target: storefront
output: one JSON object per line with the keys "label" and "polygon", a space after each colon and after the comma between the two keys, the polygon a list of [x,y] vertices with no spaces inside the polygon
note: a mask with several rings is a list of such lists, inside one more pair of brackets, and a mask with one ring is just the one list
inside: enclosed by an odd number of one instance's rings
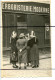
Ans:
{"label": "storefront", "polygon": [[49,29],[50,23],[50,4],[41,3],[31,2],[3,2],[2,5],[2,18],[3,32],[3,47],[5,47],[9,48],[10,47],[10,43],[9,42],[11,34],[13,30],[17,31],[18,35],[22,32],[26,33],[25,34],[29,32],[30,34],[31,30],[34,30],[37,37],[38,37],[39,41],[39,47],[41,47],[41,48],[45,46],[48,47],[46,46],[50,46],[50,27]]}

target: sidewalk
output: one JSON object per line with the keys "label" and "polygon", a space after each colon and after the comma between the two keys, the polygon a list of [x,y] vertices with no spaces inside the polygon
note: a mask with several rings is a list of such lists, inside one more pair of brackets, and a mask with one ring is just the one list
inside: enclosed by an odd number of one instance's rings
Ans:
{"label": "sidewalk", "polygon": [[[37,68],[33,68],[29,65],[27,68],[27,70],[37,70],[35,69],[40,70],[51,70],[51,58],[49,58],[45,59],[39,60],[39,67]],[[8,62],[8,61],[4,61],[3,66],[2,70],[3,69],[7,69],[10,70],[8,69],[13,70],[13,69],[16,70],[16,68],[14,68],[11,66],[13,65]],[[22,62],[21,66],[22,66],[21,70],[24,70],[24,64]],[[18,67],[17,70],[19,70]],[[17,64],[19,67],[18,63]]]}
{"label": "sidewalk", "polygon": [[[19,77],[24,76],[24,73],[27,77],[27,74],[30,74],[32,78],[32,74],[33,72],[33,76],[38,77],[47,77],[51,76],[51,69],[52,71],[51,66],[51,58],[46,58],[48,59],[43,59],[39,60],[39,67],[37,68],[32,68],[31,66],[27,67],[28,68],[24,70],[23,64],[22,63],[22,67],[20,71],[19,68],[16,69],[12,67],[12,64],[10,64],[4,65],[2,69],[3,69],[2,72],[3,70],[3,75],[9,77],[7,76],[16,77],[21,76]],[[9,63],[7,60],[6,64],[8,62]],[[18,63],[17,64],[18,66]],[[20,74],[21,74],[21,75],[20,76]]]}
{"label": "sidewalk", "polygon": [[[46,51],[41,52],[40,50],[39,55],[39,64],[40,64],[38,68],[34,68],[34,71],[36,69],[50,69],[51,67],[51,56],[50,52]],[[13,69],[12,64],[10,64],[10,58],[9,53],[4,53],[3,60],[3,69]],[[33,70],[33,68],[31,68],[31,66],[27,67],[27,69],[32,69]],[[22,64],[22,69],[24,69],[23,66],[25,64]],[[18,63],[17,64],[18,66]]]}

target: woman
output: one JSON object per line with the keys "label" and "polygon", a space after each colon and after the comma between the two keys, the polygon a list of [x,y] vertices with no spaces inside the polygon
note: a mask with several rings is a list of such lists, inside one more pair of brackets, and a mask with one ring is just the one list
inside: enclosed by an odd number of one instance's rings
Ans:
{"label": "woman", "polygon": [[17,51],[16,42],[18,38],[17,37],[17,33],[14,31],[13,31],[10,38],[11,48],[10,61],[13,65],[13,68],[18,68],[18,65],[17,67],[16,63],[18,60],[18,55]]}
{"label": "woman", "polygon": [[30,58],[32,66],[32,68],[38,67],[39,65],[39,57],[38,44],[38,40],[35,35],[34,31],[32,31],[30,37],[29,43],[30,51]]}
{"label": "woman", "polygon": [[19,65],[19,69],[21,69],[21,63],[24,63],[24,69],[26,69],[27,57],[27,50],[26,49],[27,45],[27,41],[26,41],[24,33],[21,33],[18,40],[17,41],[16,45],[18,50],[18,59]]}
{"label": "woman", "polygon": [[27,66],[29,66],[30,60],[30,50],[29,43],[30,37],[29,33],[25,35],[27,36],[25,37],[27,40]]}

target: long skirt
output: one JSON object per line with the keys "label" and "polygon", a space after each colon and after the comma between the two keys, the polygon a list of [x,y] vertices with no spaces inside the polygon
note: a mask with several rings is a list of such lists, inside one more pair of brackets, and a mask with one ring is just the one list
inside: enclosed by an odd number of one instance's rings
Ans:
{"label": "long skirt", "polygon": [[10,63],[17,62],[18,62],[18,54],[17,49],[13,50],[15,51],[11,50],[10,57]]}
{"label": "long skirt", "polygon": [[24,50],[21,52],[18,51],[18,62],[21,63],[27,63],[27,50]]}
{"label": "long skirt", "polygon": [[31,57],[30,52],[30,47],[27,47],[27,63],[30,63],[31,62],[30,55]]}
{"label": "long skirt", "polygon": [[32,48],[30,50],[30,56],[31,54],[30,58],[32,62],[35,61],[36,61],[36,65],[39,65],[39,54],[38,45],[34,44]]}

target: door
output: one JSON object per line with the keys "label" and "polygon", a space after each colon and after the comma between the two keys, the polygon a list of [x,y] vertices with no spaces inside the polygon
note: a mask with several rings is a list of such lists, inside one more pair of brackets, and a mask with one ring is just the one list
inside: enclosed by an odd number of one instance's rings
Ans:
{"label": "door", "polygon": [[27,15],[25,14],[17,14],[17,31],[19,36],[21,32],[22,33],[26,34],[27,32]]}

